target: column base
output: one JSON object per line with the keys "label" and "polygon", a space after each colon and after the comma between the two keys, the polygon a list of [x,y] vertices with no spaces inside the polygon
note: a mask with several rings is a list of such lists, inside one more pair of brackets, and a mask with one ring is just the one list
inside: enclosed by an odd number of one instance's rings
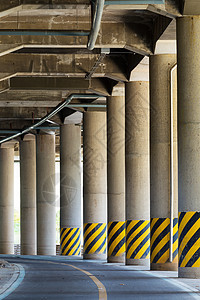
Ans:
{"label": "column base", "polygon": [[33,246],[21,245],[21,249],[20,254],[23,255],[36,255],[36,248]]}
{"label": "column base", "polygon": [[178,270],[178,277],[181,278],[194,278],[192,279],[200,278],[200,267],[179,267]]}
{"label": "column base", "polygon": [[37,251],[37,255],[51,256],[55,256],[56,254],[56,248],[55,250],[53,249],[44,249],[38,248]]}
{"label": "column base", "polygon": [[125,254],[118,256],[111,256],[107,258],[107,262],[110,263],[121,263],[125,264]]}
{"label": "column base", "polygon": [[83,254],[83,259],[88,260],[106,260],[107,259],[107,255],[105,254]]}
{"label": "column base", "polygon": [[5,244],[1,243],[0,244],[0,254],[14,254],[14,244],[4,243]]}
{"label": "column base", "polygon": [[126,265],[131,265],[140,266],[144,266],[148,268],[150,268],[150,260],[148,259],[126,259]]}
{"label": "column base", "polygon": [[151,263],[150,268],[151,270],[166,271],[177,271],[178,269],[178,263],[172,263],[166,262],[168,263]]}

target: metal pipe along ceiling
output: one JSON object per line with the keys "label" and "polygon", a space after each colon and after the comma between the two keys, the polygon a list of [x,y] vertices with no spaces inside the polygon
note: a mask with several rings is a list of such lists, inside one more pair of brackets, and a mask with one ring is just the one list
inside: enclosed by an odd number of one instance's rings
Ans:
{"label": "metal pipe along ceiling", "polygon": [[95,45],[96,41],[99,31],[101,23],[102,15],[103,14],[104,2],[106,1],[102,0],[96,0],[95,7],[95,12],[94,14],[93,23],[91,31],[89,38],[88,44],[88,48],[89,50],[93,50]]}
{"label": "metal pipe along ceiling", "polygon": [[81,98],[87,99],[90,98],[94,99],[101,97],[95,94],[88,94],[90,95],[84,94],[70,94],[65,101],[60,104],[51,112],[44,117],[39,121],[33,125],[19,132],[1,140],[0,139],[0,144],[11,140],[27,133],[32,130],[36,129],[45,122],[47,121],[69,104],[74,98],[80,99]]}

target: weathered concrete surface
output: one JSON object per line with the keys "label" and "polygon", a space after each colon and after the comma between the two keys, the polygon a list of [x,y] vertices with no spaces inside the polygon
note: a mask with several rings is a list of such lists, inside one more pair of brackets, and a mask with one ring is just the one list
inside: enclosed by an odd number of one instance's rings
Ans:
{"label": "weathered concrete surface", "polygon": [[[96,48],[124,48],[143,55],[153,54],[155,43],[171,21],[171,19],[163,16],[155,17],[155,14],[150,12],[145,14],[147,20],[141,20],[140,16],[135,15],[124,17],[119,21],[118,20],[119,13],[113,21],[113,13],[109,19],[109,20],[102,21],[95,47]],[[87,17],[87,21],[77,21],[77,17],[81,19],[81,14],[77,15],[77,9],[75,16],[61,16],[53,22],[54,17],[51,16],[47,17],[43,15],[40,16],[29,16],[29,12],[26,17],[20,16],[17,20],[16,17],[4,20],[4,24],[0,23],[2,28],[5,30],[47,30],[90,31],[90,17]],[[62,47],[67,48],[71,47],[86,48],[88,39],[88,36],[64,36],[60,35],[54,36],[35,36],[30,33],[27,35],[0,35],[0,45],[4,47],[0,50],[2,54],[8,53],[10,44],[10,49],[18,47],[19,49],[25,47]],[[16,21],[19,27],[16,28]],[[140,22],[140,26],[138,26],[138,21]],[[32,21],[30,24],[30,17]],[[69,20],[70,17],[71,23]]]}
{"label": "weathered concrete surface", "polygon": [[[84,77],[92,68],[99,58],[98,54],[55,54],[33,54],[13,53],[5,56],[0,57],[1,71],[1,79],[7,77],[15,77],[16,75],[25,76],[35,75],[48,76],[61,76],[63,75],[73,77]],[[103,61],[95,71],[93,76],[98,77],[104,76],[109,77],[114,77],[119,79],[117,80],[127,80],[128,78],[126,67],[122,62],[120,64],[120,57],[115,55],[113,58],[105,57]],[[12,61],[12,64],[9,62]]]}
{"label": "weathered concrete surface", "polygon": [[[170,142],[171,104],[170,75],[170,71],[176,62],[176,55],[172,54],[154,55],[150,57],[150,97],[151,115],[150,119],[151,137],[150,153],[151,153],[150,181],[151,187],[150,191],[151,207],[150,214],[151,218],[170,218],[170,183],[171,185],[170,176]],[[152,263],[150,268],[155,269],[169,270],[177,268],[177,261],[173,263]],[[178,209],[177,202],[174,202],[173,212],[174,218],[178,218]]]}
{"label": "weathered concrete surface", "polygon": [[[173,195],[173,214],[177,217],[178,197],[178,131],[177,108],[178,110],[177,103],[177,67],[173,70],[172,75],[172,79],[171,86],[172,90],[173,106],[173,140],[171,137],[171,141],[173,144],[173,179],[172,177],[173,183],[173,189],[172,187],[171,192]],[[172,152],[171,155],[172,157]]]}
{"label": "weathered concrete surface", "polygon": [[26,255],[36,255],[36,150],[35,139],[33,135],[32,139],[24,138],[24,140],[20,141],[20,194],[21,198],[20,207],[21,212],[20,213],[20,220],[21,224],[20,228],[21,238],[21,254]]}
{"label": "weathered concrete surface", "polygon": [[[107,98],[107,173],[108,209],[108,222],[125,222],[125,96],[113,96]],[[125,253],[121,253],[121,254],[117,256],[113,255],[108,256],[108,262],[125,262]],[[122,238],[115,239],[119,243]]]}
{"label": "weathered concrete surface", "polygon": [[[0,93],[0,107],[6,107],[4,108],[9,107],[8,112],[10,109],[10,107],[22,107],[20,108],[25,107],[25,110],[29,110],[28,108],[34,107],[38,108],[39,107],[54,107],[59,104],[62,100],[62,92],[60,91],[43,91],[42,93],[39,91],[29,91],[29,93],[26,92],[28,91],[19,91],[18,89],[17,93],[14,91],[7,91]],[[40,110],[40,116],[44,115],[43,114]],[[11,119],[12,117],[12,108],[11,110]],[[35,109],[34,112],[35,114]]]}
{"label": "weathered concrete surface", "polygon": [[0,254],[14,254],[14,148],[0,148],[0,225]]}
{"label": "weathered concrete surface", "polygon": [[62,125],[60,135],[61,138],[60,143],[60,183],[61,181],[60,190],[60,222],[61,228],[81,228],[81,163],[80,159],[81,143],[81,127],[74,124],[68,125]]}
{"label": "weathered concrete surface", "polygon": [[183,15],[200,15],[200,5],[199,1],[193,0],[184,0],[186,1],[182,1],[182,9]]}
{"label": "weathered concrete surface", "polygon": [[38,134],[36,142],[36,165],[37,203],[37,255],[56,255],[56,209],[55,186],[55,135]]}
{"label": "weathered concrete surface", "polygon": [[82,78],[52,77],[16,77],[10,79],[10,89],[15,90],[61,90],[65,91],[70,90],[81,90],[86,91],[95,92],[102,95],[108,96],[112,93],[112,89],[115,82],[106,78],[93,79],[89,81]]}
{"label": "weathered concrete surface", "polygon": [[[83,220],[84,224],[89,223],[107,223],[107,149],[106,126],[106,112],[98,112],[92,111],[90,112],[85,112],[83,120],[83,187]],[[84,254],[84,258],[91,259],[106,259],[106,254],[95,253],[93,254]]]}
{"label": "weathered concrete surface", "polygon": [[[147,26],[142,26],[139,30],[136,25],[137,24],[132,24],[132,26],[120,23],[102,23],[98,38],[95,47],[98,48],[124,48],[143,54],[143,55],[152,53],[153,49],[152,50],[151,40],[147,30]],[[58,46],[67,48],[70,47],[74,47],[85,48],[87,45],[88,37],[86,36],[75,37],[65,36],[32,36],[34,35],[13,36],[0,36],[0,45],[14,45],[19,47],[22,46],[33,46],[37,47],[41,46],[46,47],[58,47]],[[81,26],[83,28],[78,28],[78,30],[85,30],[87,27],[87,23],[82,23]],[[77,22],[74,22],[74,28],[67,28],[64,30],[77,30]],[[41,28],[33,28],[35,29],[50,30],[43,25],[39,22],[36,24],[41,24]],[[30,30],[28,19],[26,24],[25,29]],[[67,21],[66,24],[70,24]]]}
{"label": "weathered concrete surface", "polygon": [[[169,204],[170,198],[170,124],[171,120],[170,115],[171,111],[170,110],[171,105],[170,100],[171,95],[170,84],[170,71],[176,63],[176,55],[167,55],[155,55],[150,58],[150,76],[151,116],[150,120],[151,120],[151,218],[159,217],[162,218],[169,217],[170,213],[170,208]],[[174,212],[177,217],[177,202],[174,208]],[[176,88],[174,85],[174,97],[176,92]]]}
{"label": "weathered concrete surface", "polygon": [[[126,170],[125,174],[126,180],[126,220],[135,221],[150,221],[150,196],[149,173],[149,86],[148,82],[130,82],[125,84],[126,110],[125,109],[126,116],[125,122],[126,130],[125,166]],[[128,258],[128,251],[126,254],[126,264],[131,265],[140,265],[149,266],[149,260],[146,255],[145,259],[138,259]],[[148,249],[150,246],[150,241],[146,241],[149,242]]]}
{"label": "weathered concrete surface", "polygon": [[[19,75],[25,75],[60,76],[64,75],[74,77],[84,77],[92,68],[99,58],[99,54],[45,54],[17,53],[13,53],[0,58],[1,70],[1,78],[9,76],[9,77]],[[105,57],[103,61],[95,71],[93,76],[97,77],[104,76],[112,76],[118,78],[121,80],[127,80],[126,68],[124,68],[123,63],[120,64],[120,57],[115,55],[114,57]],[[12,64],[9,62],[12,61]]]}
{"label": "weathered concrete surface", "polygon": [[10,85],[9,84],[9,80],[8,79],[4,79],[6,80],[0,81],[0,94],[5,91],[8,90]]}
{"label": "weathered concrete surface", "polygon": [[[199,178],[200,162],[199,158],[200,154],[200,129],[199,125],[200,121],[200,104],[198,100],[200,96],[200,87],[198,83],[198,79],[200,74],[200,66],[199,53],[200,41],[199,37],[200,31],[200,16],[189,16],[178,19],[177,28],[178,50],[178,55],[177,59],[178,63],[178,138],[179,160],[179,212],[200,212],[200,180]],[[191,234],[190,259],[194,258],[192,265],[194,267],[179,267],[179,277],[185,277],[200,278],[200,265],[194,263],[199,257],[195,253],[199,247],[199,243],[196,250],[193,246],[194,246],[193,234]],[[194,229],[196,234],[195,241],[200,237],[197,230],[199,227],[198,223],[194,223]],[[187,254],[189,249],[190,248],[185,247]],[[184,256],[186,263],[188,258]],[[181,246],[186,246],[185,244]]]}

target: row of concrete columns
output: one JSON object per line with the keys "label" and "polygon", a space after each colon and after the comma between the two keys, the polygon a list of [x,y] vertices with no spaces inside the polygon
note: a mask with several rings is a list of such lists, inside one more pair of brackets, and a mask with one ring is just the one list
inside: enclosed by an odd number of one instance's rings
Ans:
{"label": "row of concrete columns", "polygon": [[[108,97],[107,123],[105,112],[88,112],[84,113],[83,160],[83,186],[84,258],[106,258],[106,233],[108,225],[108,262],[123,262],[126,252],[126,263],[147,265],[151,259],[151,269],[176,269],[179,255],[179,276],[200,277],[199,213],[200,207],[199,194],[200,184],[199,180],[200,160],[199,133],[200,111],[199,99],[200,93],[198,78],[200,67],[198,38],[200,17],[185,17],[178,20],[178,147],[179,171],[178,175],[179,185],[179,210],[177,203],[177,160],[176,123],[171,127],[171,115],[176,121],[176,91],[176,85],[170,85],[174,75],[172,71],[176,61],[175,55],[155,55],[150,58],[150,106],[149,97],[148,82],[128,82],[125,87],[125,106],[123,97]],[[61,130],[61,253],[65,255],[79,255],[80,249],[80,127],[73,125],[65,125]],[[37,213],[37,254],[55,254],[55,183],[55,152],[54,135],[38,135],[36,151]],[[13,170],[13,149],[0,149],[0,185],[1,220],[0,247],[1,253],[10,253],[13,243],[12,220],[13,208],[12,196]],[[31,200],[35,197],[33,189],[35,184],[31,175],[26,174],[27,168],[24,160],[24,174],[20,176],[24,181],[21,188],[23,224],[35,235],[35,206]],[[22,229],[23,248],[34,252],[34,246],[27,233]],[[32,161],[31,174],[35,173],[35,163]],[[28,156],[30,150],[24,151],[24,157]],[[27,196],[31,202],[23,201]],[[179,246],[178,243],[178,222],[179,224]],[[191,40],[188,44],[186,36]],[[21,150],[21,160],[23,156],[23,150]],[[25,184],[27,179],[32,182]]]}
{"label": "row of concrete columns", "polygon": [[[84,258],[97,259],[106,259],[106,234],[108,222],[108,262],[124,262],[126,252],[126,264],[148,265],[150,256],[150,215],[151,217],[151,256],[151,269],[171,269],[176,268],[177,257],[169,263],[170,213],[170,94],[168,81],[169,71],[174,63],[175,56],[162,55],[153,57],[150,62],[151,79],[151,178],[149,170],[149,91],[148,82],[131,82],[126,84],[125,97],[108,97],[107,123],[105,112],[88,112],[84,114],[84,130],[83,157],[84,171],[83,175],[84,199]],[[21,207],[21,254],[55,255],[55,135],[38,134],[35,148],[35,140],[24,140],[20,142]],[[81,216],[81,172],[80,165],[81,133],[80,126],[70,125],[62,125],[61,130],[61,168],[60,172],[61,228],[61,255],[80,255]],[[13,253],[13,220],[11,220],[13,213],[13,149],[1,148],[0,153],[2,176],[1,202],[2,208],[2,224],[6,230],[1,237],[1,253]],[[166,67],[165,73],[155,81],[162,65]],[[177,203],[174,203],[173,219],[177,219]],[[150,177],[151,179],[151,214],[150,211]],[[36,231],[37,233],[37,252],[36,249]]]}
{"label": "row of concrete columns", "polygon": [[[149,119],[148,84],[143,82],[126,83],[126,98],[125,162],[125,194],[126,202],[125,219],[123,219],[124,209],[122,179],[119,185],[119,179],[123,172],[123,167],[118,162],[123,162],[123,155],[120,160],[114,149],[117,144],[116,131],[118,131],[118,138],[122,141],[119,126],[123,127],[122,114],[122,107],[117,109],[117,99],[115,108],[110,112],[109,108],[114,100],[109,99],[108,106],[108,189],[108,257],[110,261],[116,261],[118,255],[122,257],[124,221],[126,220],[126,264],[145,264],[149,256],[149,250],[151,255],[151,269],[173,270],[179,267],[179,277],[200,277],[200,234],[199,227],[200,223],[199,178],[200,163],[199,130],[200,112],[199,98],[200,90],[198,80],[198,76],[200,68],[199,51],[199,34],[200,16],[190,16],[177,19],[177,43],[178,53],[177,57],[178,75],[178,109],[177,104],[176,82],[173,85],[174,69],[176,61],[176,55],[157,55],[150,57],[150,177],[149,173],[149,129],[148,125]],[[95,243],[95,230],[103,232],[102,222],[98,227],[87,227],[87,243],[89,238],[91,243]],[[101,127],[92,132],[98,142],[103,143],[100,139]],[[177,153],[177,126],[178,128],[178,156]],[[117,203],[113,205],[112,195]],[[96,178],[100,178],[97,169]],[[97,217],[93,222],[98,222],[99,217]],[[119,203],[116,195],[121,197]],[[113,130],[112,123],[116,124]],[[110,139],[110,131],[113,135]],[[177,197],[177,185],[179,193]],[[174,121],[172,126],[172,115]],[[98,216],[98,205],[96,212]]]}
{"label": "row of concrete columns", "polygon": [[[37,147],[35,147],[35,140],[26,138],[20,142],[20,172],[21,220],[21,253],[33,255],[37,253],[42,255],[55,254],[56,237],[55,223],[56,225],[55,204],[55,139],[54,135],[43,135],[41,134],[37,136]],[[14,150],[10,148],[0,148],[0,173],[2,177],[1,186],[1,193],[0,200],[2,219],[1,217],[2,226],[0,240],[0,252],[6,254],[14,252],[14,232],[13,228],[14,210]],[[36,248],[36,230],[37,232],[37,251]],[[37,197],[37,206],[36,204]],[[36,221],[37,214],[37,223]]]}
{"label": "row of concrete columns", "polygon": [[[104,259],[108,255],[108,262],[124,262],[126,252],[126,264],[148,265],[150,256],[150,215],[151,217],[151,229],[153,233],[151,237],[151,269],[175,269],[177,265],[177,252],[174,260],[169,263],[170,211],[170,92],[168,81],[169,71],[173,65],[175,57],[166,55],[152,57],[150,62],[151,80],[151,214],[150,210],[149,133],[149,89],[148,82],[131,82],[126,84],[125,97],[108,97],[107,122],[105,112],[88,112],[84,114],[84,142],[83,157],[84,171],[83,175],[84,199],[84,258],[97,259]],[[21,254],[55,255],[55,135],[38,134],[35,148],[35,140],[24,139],[20,144],[21,207]],[[61,167],[60,171],[61,229],[61,255],[80,255],[81,216],[81,171],[80,166],[81,132],[80,126],[70,125],[62,125],[61,130]],[[13,149],[1,148],[0,152],[2,176],[2,183],[1,196],[3,209],[1,210],[3,226],[6,230],[1,237],[1,253],[13,253],[13,220],[11,220],[13,213],[13,161],[14,153]],[[161,66],[166,68],[155,84],[156,78]],[[107,222],[108,224],[108,254],[106,254],[106,240]],[[177,220],[177,203],[174,203],[173,215]],[[36,231],[37,233],[37,251],[36,248]]]}

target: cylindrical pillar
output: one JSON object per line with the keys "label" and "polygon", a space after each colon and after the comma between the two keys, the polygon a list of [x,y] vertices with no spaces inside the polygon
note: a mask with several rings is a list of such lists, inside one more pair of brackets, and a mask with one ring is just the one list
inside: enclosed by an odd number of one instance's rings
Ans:
{"label": "cylindrical pillar", "polygon": [[200,16],[187,16],[178,19],[177,24],[178,60],[178,140],[179,162],[179,170],[178,174],[179,178],[179,240],[179,277],[183,277],[200,278],[200,190],[200,103],[200,86],[199,82],[200,70],[200,61],[199,57],[200,41]]}
{"label": "cylindrical pillar", "polygon": [[83,126],[83,211],[84,233],[84,259],[106,259],[106,241],[107,219],[107,156],[106,121],[106,113],[98,111],[89,111],[84,113]]}
{"label": "cylindrical pillar", "polygon": [[80,255],[81,245],[81,186],[81,167],[80,162],[81,140],[81,127],[72,123],[67,125],[62,125],[60,132],[60,253],[63,255]]}
{"label": "cylindrical pillar", "polygon": [[21,255],[36,255],[36,150],[35,139],[26,140],[26,136],[23,141],[20,141],[20,190],[21,202],[20,208],[21,214],[20,212],[20,217],[21,243]]}
{"label": "cylindrical pillar", "polygon": [[37,194],[37,255],[56,255],[56,223],[55,190],[55,135],[45,134],[37,134],[36,153],[36,172]]}
{"label": "cylindrical pillar", "polygon": [[[150,211],[151,221],[151,270],[177,270],[177,228],[178,206],[174,198],[173,208],[170,201],[171,186],[171,163],[170,159],[171,155],[171,101],[172,92],[170,83],[171,75],[171,71],[176,62],[176,55],[172,54],[164,54],[162,55],[155,55],[150,57],[150,104],[151,108],[150,125],[150,129],[151,133],[150,138],[151,142],[150,149],[151,156],[150,157],[151,164],[150,169],[150,191],[151,207]],[[172,260],[170,263],[170,227],[173,228],[173,242],[172,256]],[[171,216],[171,210],[173,210],[173,219]]]}
{"label": "cylindrical pillar", "polygon": [[108,262],[116,262],[118,263],[125,262],[125,96],[113,96],[107,98],[107,180],[108,200],[108,256]]}
{"label": "cylindrical pillar", "polygon": [[[171,98],[172,102],[171,103],[172,105],[171,109],[172,113],[171,120],[171,130],[172,134],[171,139],[172,144],[171,147],[171,160],[172,158],[171,165],[171,176],[172,174],[171,183],[171,196],[173,200],[170,211],[172,211],[171,217],[173,217],[173,244],[171,247],[171,253],[172,258],[176,264],[176,268],[177,270],[178,260],[178,135],[177,112],[177,65],[172,72],[171,77],[171,92],[172,90]],[[171,229],[172,231],[172,227],[171,225]]]}
{"label": "cylindrical pillar", "polygon": [[149,266],[150,248],[150,213],[149,168],[149,86],[148,82],[130,82],[125,84],[125,89],[126,105],[125,109],[126,113],[126,119],[125,123],[126,129],[125,166],[126,178],[126,264],[131,265],[140,265]]}
{"label": "cylindrical pillar", "polygon": [[0,254],[14,254],[14,148],[0,148]]}

